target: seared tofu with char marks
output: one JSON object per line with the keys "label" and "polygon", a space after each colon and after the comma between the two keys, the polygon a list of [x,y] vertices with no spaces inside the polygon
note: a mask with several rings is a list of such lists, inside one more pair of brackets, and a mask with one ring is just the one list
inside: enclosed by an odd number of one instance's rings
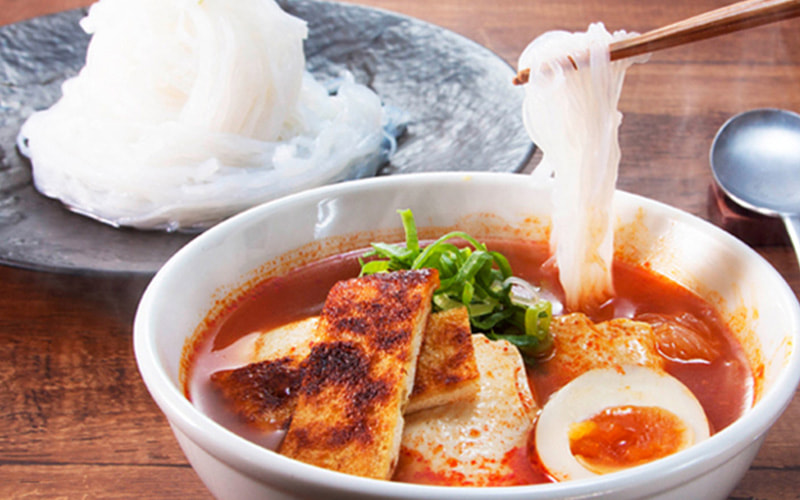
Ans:
{"label": "seared tofu with char marks", "polygon": [[424,329],[430,312],[432,295],[439,282],[437,271],[428,269],[377,274],[339,282],[330,291],[321,314],[317,332],[317,339],[305,364],[305,371],[292,421],[280,449],[282,454],[320,467],[365,477],[389,479],[395,467],[403,428],[403,414],[411,392]]}

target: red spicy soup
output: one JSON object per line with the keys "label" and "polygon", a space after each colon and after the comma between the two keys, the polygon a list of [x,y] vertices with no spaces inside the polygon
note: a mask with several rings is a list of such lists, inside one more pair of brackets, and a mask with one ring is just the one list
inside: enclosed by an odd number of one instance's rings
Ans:
{"label": "red spicy soup", "polygon": [[[248,334],[272,329],[319,313],[331,286],[337,281],[357,276],[360,268],[358,259],[363,249],[325,259],[295,270],[286,275],[268,279],[232,300],[209,318],[184,357],[186,395],[210,417],[239,435],[272,449],[278,448],[282,434],[278,429],[271,431],[249,425],[228,409],[226,403],[209,382],[210,373],[227,368],[224,360],[214,355]],[[613,268],[615,297],[593,311],[581,311],[597,322],[620,317],[646,320],[667,317],[691,317],[694,324],[713,340],[717,354],[712,362],[666,360],[665,370],[686,385],[695,395],[705,410],[713,433],[732,423],[751,405],[753,394],[752,374],[743,351],[713,307],[695,294],[646,269],[616,262]],[[563,296],[554,267],[545,264],[549,255],[546,244],[515,240],[490,240],[484,241],[490,249],[502,252],[508,259],[515,275],[541,287],[556,304],[562,302]],[[542,406],[558,387],[557,368],[552,360],[544,360],[535,366],[527,368],[528,380],[538,404]],[[535,456],[525,460],[518,460],[519,477],[531,482],[547,481],[546,476],[537,469]]]}

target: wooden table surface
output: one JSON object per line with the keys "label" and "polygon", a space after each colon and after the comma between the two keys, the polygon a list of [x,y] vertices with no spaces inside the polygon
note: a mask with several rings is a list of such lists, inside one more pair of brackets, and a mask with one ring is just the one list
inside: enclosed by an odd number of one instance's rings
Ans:
{"label": "wooden table surface", "polygon": [[[194,499],[211,498],[180,451],[162,414],[151,400],[137,372],[131,344],[132,318],[148,278],[59,275],[0,266],[0,498],[179,498]],[[648,63],[629,70],[620,106],[625,116],[620,133],[622,153],[619,187],[675,206],[730,228],[753,246],[781,272],[796,293],[800,290],[800,274],[795,256],[772,219],[754,223],[721,211],[711,191],[708,151],[716,130],[733,114],[757,107],[777,107],[800,111],[800,19],[656,53]],[[488,47],[511,64],[534,36],[551,29],[584,30],[591,21],[603,21],[609,29],[644,31],[727,3],[720,0],[452,0],[358,0],[362,3],[400,12],[446,27]],[[768,435],[756,461],[730,498],[800,499],[800,398],[796,398]],[[0,25],[47,13],[90,4],[90,0],[0,0]]]}

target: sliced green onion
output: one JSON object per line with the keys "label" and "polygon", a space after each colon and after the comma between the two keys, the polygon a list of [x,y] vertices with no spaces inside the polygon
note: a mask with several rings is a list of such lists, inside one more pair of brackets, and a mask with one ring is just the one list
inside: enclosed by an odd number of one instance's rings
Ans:
{"label": "sliced green onion", "polygon": [[[486,246],[464,232],[456,231],[445,234],[422,249],[412,210],[399,210],[405,234],[405,244],[372,243],[371,248],[360,259],[361,275],[404,269],[436,268],[440,276],[440,287],[434,292],[433,303],[434,310],[439,311],[464,306],[468,308],[473,332],[485,333],[491,339],[506,339],[518,348],[526,362],[531,363],[550,350],[552,343],[549,328],[552,312],[551,303],[538,297],[538,289],[526,281],[514,276],[508,260],[501,253],[487,250]],[[459,247],[450,240],[463,240],[467,246]]]}

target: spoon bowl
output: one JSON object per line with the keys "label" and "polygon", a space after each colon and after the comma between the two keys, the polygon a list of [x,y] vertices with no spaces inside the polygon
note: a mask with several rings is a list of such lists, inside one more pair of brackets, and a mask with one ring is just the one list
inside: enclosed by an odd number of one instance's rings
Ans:
{"label": "spoon bowl", "polygon": [[774,109],[756,109],[739,114],[731,118],[721,127],[712,144],[710,154],[710,164],[716,183],[733,201],[744,207],[760,214],[782,218],[800,261],[800,115],[789,111]]}

